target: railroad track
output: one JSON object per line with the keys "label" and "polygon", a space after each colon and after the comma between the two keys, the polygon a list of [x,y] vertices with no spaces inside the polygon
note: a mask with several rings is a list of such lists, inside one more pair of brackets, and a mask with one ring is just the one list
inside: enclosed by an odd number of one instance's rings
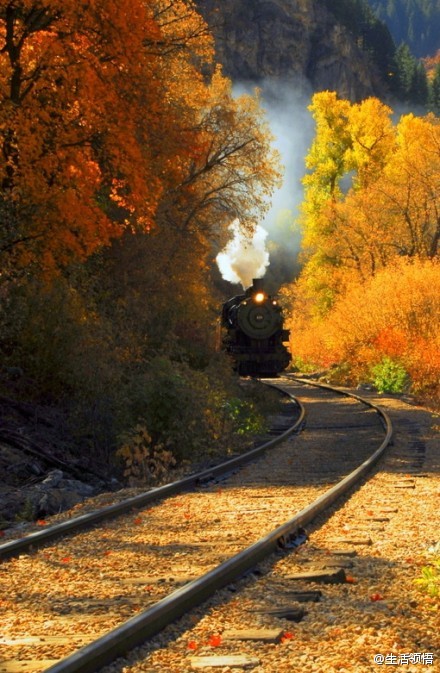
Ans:
{"label": "railroad track", "polygon": [[[346,397],[328,388],[310,388],[306,382],[284,379],[278,382],[287,394],[300,396],[308,410],[308,431],[300,441],[288,437],[295,429],[278,428],[283,443],[276,448],[266,446],[241,462],[246,464],[219,485],[212,471],[161,493],[161,502],[153,502],[151,493],[148,500],[125,503],[128,513],[90,530],[77,533],[49,547],[50,533],[42,548],[3,549],[5,557],[17,552],[22,554],[2,564],[1,580],[4,584],[2,649],[0,671],[8,673],[47,671],[58,673],[95,671],[159,631],[221,588],[231,583],[275,551],[295,546],[301,542],[302,529],[358,483],[382,454],[391,436],[390,423],[384,414],[353,396]],[[225,471],[238,470],[239,464],[226,465]],[[104,519],[101,513],[87,527]]]}
{"label": "railroad track", "polygon": [[178,480],[125,499],[110,505],[104,505],[91,512],[69,518],[39,530],[12,540],[0,545],[0,560],[16,556],[23,552],[33,551],[48,542],[110,520],[126,513],[141,509],[154,502],[217,479],[222,479],[229,474],[257,458],[286,439],[290,435],[301,430],[305,422],[305,411],[302,405],[287,391],[283,391],[278,386],[272,386],[284,395],[285,404],[277,422],[267,433],[272,436],[259,441],[255,446],[242,453],[223,462]]}

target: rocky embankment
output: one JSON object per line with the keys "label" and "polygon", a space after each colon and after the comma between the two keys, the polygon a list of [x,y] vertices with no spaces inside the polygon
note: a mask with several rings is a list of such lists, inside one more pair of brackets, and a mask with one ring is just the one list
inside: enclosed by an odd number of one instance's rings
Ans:
{"label": "rocky embankment", "polygon": [[116,480],[112,481],[108,474],[99,475],[99,468],[85,463],[84,457],[78,457],[76,448],[68,433],[63,413],[52,408],[18,401],[5,395],[0,395],[0,531],[21,521],[31,521],[55,514],[70,508],[87,498],[118,486]]}

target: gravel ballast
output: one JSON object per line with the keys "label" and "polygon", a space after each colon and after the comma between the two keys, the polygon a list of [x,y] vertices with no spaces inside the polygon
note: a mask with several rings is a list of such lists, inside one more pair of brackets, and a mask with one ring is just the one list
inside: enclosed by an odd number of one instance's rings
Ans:
{"label": "gravel ballast", "polygon": [[[306,673],[326,671],[376,671],[387,666],[399,666],[408,671],[439,671],[438,605],[419,592],[414,582],[426,560],[425,552],[439,540],[439,435],[434,426],[436,422],[429,412],[393,399],[372,399],[388,410],[397,429],[394,446],[371,480],[362,486],[345,505],[338,507],[322,527],[316,524],[307,543],[294,552],[281,551],[234,585],[225,589],[126,657],[103,669],[103,673],[149,672],[177,673],[199,669],[207,671],[251,670],[272,673],[302,670]],[[323,483],[309,483],[285,490],[280,500],[283,476],[301,457],[301,438],[294,438],[277,450],[280,461],[279,485],[264,485],[265,461],[260,461],[259,474],[250,465],[233,478],[227,487],[211,486],[215,501],[204,504],[203,493],[186,493],[127,517],[126,523],[112,521],[98,544],[92,530],[62,543],[5,563],[0,569],[15,568],[12,579],[1,571],[3,630],[9,640],[31,631],[46,634],[40,645],[17,643],[15,657],[23,659],[64,656],[75,641],[78,648],[90,629],[87,614],[92,612],[103,620],[98,632],[95,619],[94,637],[139,612],[149,603],[239,550],[232,534],[238,526],[248,544],[267,529],[275,506],[280,524],[327,487]],[[293,575],[336,563],[343,558],[345,581],[337,584],[291,579]],[[228,632],[264,630],[281,632],[276,641],[228,639]],[[302,621],[291,621],[273,613],[281,604],[306,610]],[[320,602],[296,603],[293,592],[313,590],[322,593]],[[203,552],[203,569],[193,553],[194,541]],[[192,530],[192,545],[185,545],[185,535]],[[61,638],[55,650],[49,639]],[[216,534],[225,528],[221,545]],[[421,661],[409,664],[409,654]],[[238,501],[242,512],[237,518]]]}
{"label": "gravel ballast", "polygon": [[[390,415],[396,429],[394,445],[371,479],[354,494],[347,503],[337,508],[327,522],[311,531],[308,543],[293,552],[260,565],[256,577],[250,576],[222,591],[204,605],[122,660],[103,669],[101,673],[178,673],[196,670],[202,661],[205,673],[235,670],[251,670],[257,673],[364,673],[393,668],[411,673],[432,673],[440,671],[440,603],[420,591],[414,581],[429,560],[428,550],[440,540],[440,454],[438,418],[427,410],[409,405],[398,399],[372,396],[371,400],[384,408]],[[353,564],[345,569],[346,583],[332,585],[285,579],[291,575],[335,559],[340,558]],[[278,618],[260,610],[293,604],[292,591],[319,590],[323,594],[320,601],[300,604],[308,614],[298,623]],[[270,644],[256,641],[228,641],[223,636],[229,629],[283,629],[282,642]],[[247,656],[250,663],[237,668],[223,658],[234,656]],[[205,666],[215,654],[219,663],[215,666]],[[356,544],[361,540],[370,540],[368,544]]]}

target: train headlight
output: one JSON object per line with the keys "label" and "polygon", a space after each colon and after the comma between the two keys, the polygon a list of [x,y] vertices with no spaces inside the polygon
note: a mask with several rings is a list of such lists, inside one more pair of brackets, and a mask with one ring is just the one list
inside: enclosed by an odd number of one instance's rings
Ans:
{"label": "train headlight", "polygon": [[254,301],[257,303],[262,303],[265,299],[265,294],[262,292],[257,292],[254,296]]}

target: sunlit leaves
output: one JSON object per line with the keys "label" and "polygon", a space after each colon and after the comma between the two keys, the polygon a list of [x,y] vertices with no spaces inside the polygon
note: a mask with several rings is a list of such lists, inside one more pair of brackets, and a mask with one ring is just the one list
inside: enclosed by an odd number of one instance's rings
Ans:
{"label": "sunlit leaves", "polygon": [[366,279],[388,264],[397,256],[432,258],[437,255],[440,237],[440,127],[438,119],[431,115],[423,118],[405,114],[395,126],[391,120],[391,109],[373,97],[355,105],[340,99],[333,92],[322,92],[314,96],[311,109],[316,121],[316,137],[306,161],[311,173],[305,177],[305,198],[303,209],[304,245],[307,257],[303,276],[304,282],[318,298],[318,303],[326,310],[354,279]]}
{"label": "sunlit leaves", "polygon": [[212,40],[201,17],[184,1],[144,3],[140,0],[132,0],[123,6],[110,0],[100,3],[55,2],[42,9],[35,1],[8,2],[0,12],[0,98],[3,102],[0,118],[0,140],[5,160],[1,173],[3,205],[11,214],[0,240],[0,249],[16,253],[15,263],[23,265],[35,260],[47,270],[85,257],[117,236],[129,225],[149,230],[155,226],[155,214],[165,184],[171,179],[184,179],[178,156],[190,153],[194,145],[193,120],[186,114],[204,103],[196,98],[203,77],[194,65],[196,60],[200,68],[212,55]]}
{"label": "sunlit leaves", "polygon": [[363,282],[353,280],[350,288],[346,288],[322,318],[310,320],[310,308],[303,298],[298,312],[291,315],[291,349],[296,356],[319,366],[339,365],[341,374],[351,376],[353,381],[366,380],[377,381],[376,367],[380,366],[381,380],[388,385],[397,379],[403,386],[410,382],[414,392],[430,396],[432,400],[440,397],[440,266],[436,260],[398,259]]}
{"label": "sunlit leaves", "polygon": [[[153,61],[145,52],[144,41],[158,39],[160,31],[147,6],[136,0],[125,4],[123,9],[110,0],[104,3],[86,5],[74,2],[52,3],[43,9],[37,2],[22,1],[6,3],[0,14],[0,36],[3,46],[0,56],[0,140],[5,161],[1,173],[3,204],[10,209],[14,208],[15,220],[2,236],[2,247],[15,246],[21,264],[37,259],[42,266],[52,268],[76,259],[82,259],[120,233],[122,224],[136,211],[150,223],[160,192],[160,184],[151,169],[151,158],[140,143],[137,136],[148,97],[154,94],[155,86],[151,79]],[[106,211],[102,199],[115,200],[122,193],[128,205],[123,218],[118,224]],[[109,187],[117,175],[120,188]]]}

